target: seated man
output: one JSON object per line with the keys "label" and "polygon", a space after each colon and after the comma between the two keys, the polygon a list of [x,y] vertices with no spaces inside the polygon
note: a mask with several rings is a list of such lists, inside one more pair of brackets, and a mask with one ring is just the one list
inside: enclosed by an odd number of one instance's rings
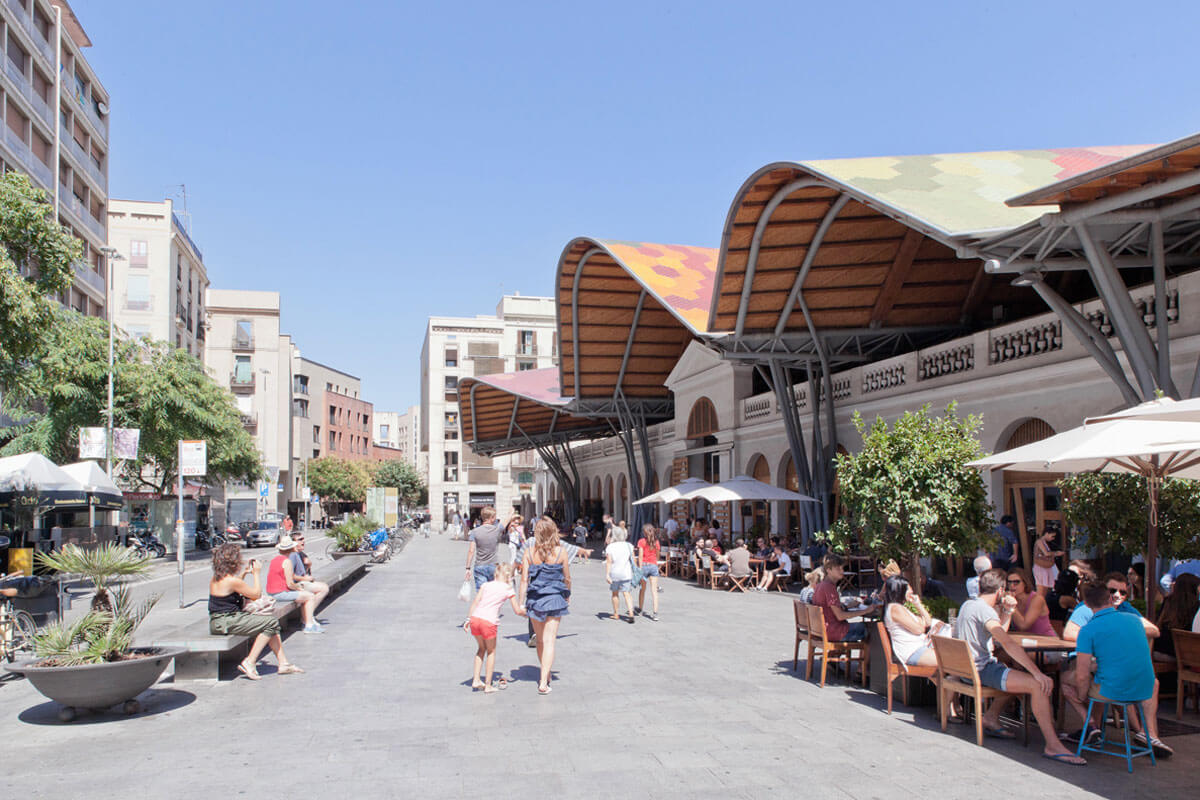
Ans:
{"label": "seated man", "polygon": [[[979,577],[979,597],[965,601],[960,610],[957,622],[957,636],[967,642],[977,669],[981,684],[1000,691],[1029,694],[1034,715],[1045,740],[1043,755],[1048,758],[1075,765],[1087,764],[1084,759],[1077,757],[1060,742],[1054,727],[1054,711],[1050,701],[1054,681],[1039,670],[1022,647],[1007,634],[1016,599],[1005,594],[1006,573],[1001,569],[990,569]],[[999,725],[1000,714],[1011,698],[1002,696],[993,701],[982,717],[982,724],[987,735],[997,738],[1014,738],[1014,734]],[[994,643],[999,644],[1021,669],[1009,669],[994,657]]]}
{"label": "seated man", "polygon": [[[1081,608],[1086,606],[1092,613],[1092,618],[1078,631],[1076,661],[1071,680],[1063,679],[1062,688],[1064,696],[1082,717],[1086,718],[1086,702],[1093,688],[1100,696],[1113,700],[1139,700],[1145,715],[1147,731],[1143,732],[1137,716],[1130,713],[1127,719],[1135,740],[1144,747],[1149,742],[1157,756],[1168,757],[1174,752],[1159,739],[1156,719],[1158,686],[1145,630],[1135,617],[1118,609],[1106,585],[1098,582],[1084,584]],[[1098,744],[1101,739],[1099,727],[1091,720],[1085,720],[1085,734],[1090,744]]]}
{"label": "seated man", "polygon": [[773,582],[781,575],[790,577],[792,570],[792,562],[790,557],[784,549],[783,544],[775,544],[772,557],[777,565],[774,569],[764,569],[763,576],[756,590],[762,592],[768,591]]}
{"label": "seated man", "polygon": [[728,568],[731,575],[741,578],[750,576],[752,572],[750,565],[750,559],[751,555],[743,538],[736,539],[735,547],[727,554],[721,557],[722,561]]}
{"label": "seated man", "polygon": [[844,577],[845,558],[835,553],[828,553],[823,560],[824,579],[819,583],[813,593],[812,604],[822,607],[827,637],[830,641],[864,641],[866,634],[866,628],[863,622],[848,623],[848,619],[862,615],[863,611],[847,611],[842,605],[837,585]]}
{"label": "seated man", "polygon": [[304,590],[313,594],[315,598],[313,608],[317,609],[330,592],[330,587],[325,583],[314,579],[312,575],[312,561],[305,551],[305,535],[302,531],[293,538],[295,548],[289,557],[292,562],[294,578],[294,582]]}
{"label": "seated man", "polygon": [[966,588],[968,599],[973,599],[978,597],[979,591],[979,576],[992,568],[991,562],[989,557],[985,555],[980,555],[974,559],[973,566],[976,575],[966,580]]}

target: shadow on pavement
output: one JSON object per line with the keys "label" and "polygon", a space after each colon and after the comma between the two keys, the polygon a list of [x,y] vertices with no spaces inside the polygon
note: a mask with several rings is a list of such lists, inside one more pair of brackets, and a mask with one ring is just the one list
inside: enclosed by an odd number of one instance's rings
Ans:
{"label": "shadow on pavement", "polygon": [[114,723],[167,713],[189,705],[196,700],[196,695],[190,692],[176,689],[164,689],[151,688],[137,697],[142,709],[135,714],[123,714],[118,706],[98,712],[81,709],[75,719],[69,722],[61,722],[58,715],[63,706],[55,702],[48,701],[29,708],[19,714],[18,719],[24,723],[36,725],[71,726],[107,723]]}

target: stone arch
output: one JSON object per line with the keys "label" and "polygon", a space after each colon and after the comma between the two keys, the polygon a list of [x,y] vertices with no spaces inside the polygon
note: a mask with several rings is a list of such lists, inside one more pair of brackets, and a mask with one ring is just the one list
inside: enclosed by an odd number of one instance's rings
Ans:
{"label": "stone arch", "polygon": [[630,519],[630,508],[629,485],[625,474],[621,473],[619,477],[618,500],[618,506],[619,512],[613,514],[618,517],[618,521]]}
{"label": "stone arch", "polygon": [[710,399],[705,396],[701,396],[693,404],[688,418],[686,438],[691,439],[698,439],[714,435],[720,428],[715,406]]}
{"label": "stone arch", "polygon": [[[769,532],[771,519],[770,504],[764,501],[750,501],[739,504],[742,530],[748,532],[757,525],[764,535]],[[764,455],[760,452],[751,456],[747,463],[743,474],[767,484],[771,484],[771,472],[769,463]]]}
{"label": "stone arch", "polygon": [[[1009,514],[1015,518],[1014,528],[1019,541],[1019,549],[1014,552],[1014,561],[1026,566],[1031,566],[1033,540],[1046,527],[1057,529],[1060,537],[1056,546],[1067,550],[1066,525],[1061,512],[1061,495],[1056,483],[1063,475],[1055,473],[1024,473],[1005,470],[998,476],[993,471],[993,490],[1000,488],[1000,498],[994,498],[998,516]],[[1014,421],[1005,428],[997,442],[996,453],[1033,443],[1055,435],[1055,429],[1046,421],[1038,417],[1026,417]]]}

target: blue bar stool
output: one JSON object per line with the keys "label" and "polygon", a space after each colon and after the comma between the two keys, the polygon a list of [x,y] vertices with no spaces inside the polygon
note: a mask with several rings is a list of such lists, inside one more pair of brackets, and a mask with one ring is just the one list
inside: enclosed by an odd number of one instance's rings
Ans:
{"label": "blue bar stool", "polygon": [[[1133,757],[1149,755],[1152,764],[1156,765],[1156,759],[1152,747],[1149,743],[1149,733],[1141,704],[1146,698],[1139,700],[1117,700],[1103,697],[1094,684],[1089,691],[1089,700],[1086,718],[1084,722],[1084,735],[1081,735],[1076,755],[1081,756],[1084,751],[1123,756],[1127,762],[1129,772],[1133,773]],[[1120,707],[1122,711],[1122,727],[1124,734],[1124,750],[1120,749],[1120,741],[1109,742],[1107,730],[1108,711],[1110,706]],[[1143,748],[1132,748],[1128,716],[1128,710],[1131,705],[1135,708],[1147,740],[1147,746]],[[1096,747],[1086,745],[1087,737],[1086,732],[1090,727],[1094,706],[1101,702],[1102,708],[1100,728],[1102,735],[1101,743]],[[1108,744],[1116,745],[1113,749],[1105,748]]]}

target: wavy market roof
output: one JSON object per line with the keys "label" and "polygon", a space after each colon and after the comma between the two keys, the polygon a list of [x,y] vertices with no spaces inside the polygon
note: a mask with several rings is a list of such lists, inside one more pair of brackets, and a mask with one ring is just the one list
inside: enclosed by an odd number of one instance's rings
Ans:
{"label": "wavy market roof", "polygon": [[[1036,296],[988,278],[977,259],[960,258],[959,248],[995,230],[1006,230],[1031,222],[1053,207],[1010,207],[1005,199],[1144,151],[1145,145],[861,158],[772,163],[755,172],[737,193],[726,220],[709,328],[761,334],[805,331],[806,319],[795,309],[801,293],[819,330],[903,330],[913,328],[968,325],[984,319],[995,305],[1009,307],[1013,317],[1040,310]],[[751,249],[758,255],[750,269]]]}
{"label": "wavy market roof", "polygon": [[476,452],[493,455],[530,449],[534,446],[610,433],[608,426],[593,419],[570,416],[563,410],[571,401],[559,392],[559,369],[548,368],[463,378],[459,383],[460,424],[463,440],[469,443]]}
{"label": "wavy market roof", "polygon": [[610,398],[619,391],[631,398],[665,398],[669,394],[663,383],[688,343],[708,330],[718,251],[712,248],[597,239],[581,236],[568,243],[560,257],[556,285],[562,385],[577,400]]}

